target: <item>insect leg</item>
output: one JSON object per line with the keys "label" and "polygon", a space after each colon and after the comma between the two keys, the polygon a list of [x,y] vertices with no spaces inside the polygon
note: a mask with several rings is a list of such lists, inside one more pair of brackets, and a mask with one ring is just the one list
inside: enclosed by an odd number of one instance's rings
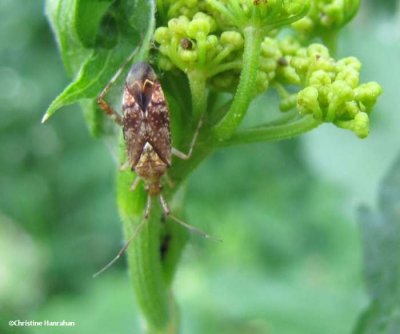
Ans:
{"label": "insect leg", "polygon": [[119,171],[123,171],[127,170],[130,166],[130,161],[129,160],[125,161],[121,166],[120,164]]}
{"label": "insect leg", "polygon": [[170,188],[173,188],[174,187],[174,183],[173,181],[167,172],[164,175],[166,182]]}
{"label": "insect leg", "polygon": [[93,275],[93,278],[95,278],[111,267],[123,254],[126,250],[132,241],[137,237],[139,233],[147,223],[149,219],[145,219],[137,226],[132,234],[118,253],[112,260],[101,269]]}
{"label": "insect leg", "polygon": [[188,160],[190,157],[192,153],[197,140],[200,129],[202,125],[202,119],[201,119],[198,124],[195,132],[192,138],[192,139],[188,153],[184,153],[173,147],[172,146],[171,153],[174,155],[183,160]]}
{"label": "insect leg", "polygon": [[148,193],[147,195],[147,200],[145,209],[145,213],[144,215],[145,219],[149,219],[147,218],[150,216],[151,206],[151,197]]}
{"label": "insect leg", "polygon": [[141,180],[141,178],[137,176],[136,177],[132,184],[130,188],[130,191],[134,191],[140,182]]}
{"label": "insect leg", "polygon": [[100,108],[104,110],[110,118],[120,125],[122,125],[122,120],[120,115],[109,105],[105,99],[105,97],[109,91],[110,89],[120,76],[123,72],[126,66],[130,63],[137,52],[137,47],[128,57],[124,63],[117,71],[112,78],[107,84],[98,97],[97,102]]}
{"label": "insect leg", "polygon": [[221,241],[222,240],[216,238],[197,228],[193,226],[188,224],[171,214],[171,211],[167,203],[162,194],[160,194],[159,197],[162,208],[165,215],[170,218],[176,223],[177,223],[192,232],[200,235],[208,239],[212,239],[217,241]]}

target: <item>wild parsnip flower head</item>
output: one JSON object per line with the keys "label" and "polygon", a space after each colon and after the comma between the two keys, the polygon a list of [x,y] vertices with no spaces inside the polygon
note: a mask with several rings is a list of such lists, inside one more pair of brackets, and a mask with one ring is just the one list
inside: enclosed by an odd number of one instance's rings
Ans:
{"label": "wild parsnip flower head", "polygon": [[328,32],[337,31],[350,21],[358,11],[360,0],[313,0],[309,11],[307,15],[301,19],[293,23],[292,26],[295,29],[308,39],[310,39],[316,36],[322,36]]}
{"label": "wild parsnip flower head", "polygon": [[197,12],[191,20],[185,16],[181,16],[169,20],[167,27],[160,27],[155,32],[154,39],[159,45],[159,50],[161,55],[159,64],[162,69],[169,70],[176,67],[186,72],[196,69],[202,71],[206,77],[211,77],[224,70],[227,63],[240,62],[243,51],[243,37],[238,31],[224,31],[219,33],[215,33],[217,29],[216,21],[210,16],[202,12]]}
{"label": "wild parsnip flower head", "polygon": [[[255,29],[264,36],[261,41],[258,64],[254,87],[251,93],[253,97],[265,91],[270,87],[280,87],[281,97],[280,107],[283,112],[296,107],[300,115],[311,115],[316,121],[329,122],[339,127],[351,130],[361,139],[369,134],[369,115],[381,92],[381,87],[374,82],[363,84],[359,82],[361,64],[355,57],[349,57],[338,60],[332,58],[327,47],[316,43],[304,47],[306,39],[322,35],[328,31],[335,32],[349,21],[357,10],[359,5],[359,0],[300,0],[294,1],[276,0],[191,0],[189,1],[164,1],[169,4],[167,26],[159,27],[155,32],[154,39],[158,44],[160,68],[167,71],[177,68],[188,74],[199,73],[207,80],[207,85],[211,90],[235,93],[243,67],[246,29]],[[279,34],[281,27],[291,26],[295,29],[293,34]],[[287,91],[284,86],[292,87]]]}
{"label": "wild parsnip flower head", "polygon": [[291,64],[299,74],[305,88],[299,91],[297,95],[297,109],[302,114],[312,114],[315,119],[325,122],[330,122],[339,127],[351,130],[360,138],[365,138],[369,132],[369,115],[378,98],[382,91],[381,87],[375,82],[371,82],[364,84],[359,84],[359,80],[361,64],[355,57],[349,57],[336,61],[330,57],[328,49],[318,44],[312,44],[308,48],[299,50],[298,54],[292,59]]}

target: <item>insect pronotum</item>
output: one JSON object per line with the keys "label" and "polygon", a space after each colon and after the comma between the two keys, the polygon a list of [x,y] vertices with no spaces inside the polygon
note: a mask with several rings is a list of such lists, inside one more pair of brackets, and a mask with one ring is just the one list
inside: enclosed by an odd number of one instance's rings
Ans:
{"label": "insect pronotum", "polygon": [[162,208],[165,215],[186,228],[207,238],[212,238],[208,234],[186,223],[172,215],[167,202],[162,193],[162,180],[171,164],[172,154],[182,159],[189,159],[194,148],[201,123],[200,122],[191,142],[189,150],[186,154],[172,147],[171,144],[169,110],[161,85],[154,71],[150,65],[144,62],[138,62],[131,67],[126,78],[123,92],[122,107],[122,116],[118,113],[106,102],[105,97],[111,87],[121,74],[125,65],[120,68],[98,97],[98,105],[122,128],[127,151],[127,161],[121,168],[131,168],[137,175],[131,187],[132,192],[143,180],[147,194],[147,201],[144,213],[144,220],[138,226],[114,259],[93,276],[97,276],[110,267],[125,251],[147,222],[150,214],[152,198],[158,197]]}

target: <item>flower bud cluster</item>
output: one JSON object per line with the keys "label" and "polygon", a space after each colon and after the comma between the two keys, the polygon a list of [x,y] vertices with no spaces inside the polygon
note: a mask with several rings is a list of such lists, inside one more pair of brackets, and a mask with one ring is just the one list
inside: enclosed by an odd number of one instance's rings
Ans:
{"label": "flower bud cluster", "polygon": [[167,27],[161,27],[156,30],[154,36],[155,40],[159,45],[159,50],[160,54],[159,65],[163,70],[170,70],[176,67],[187,73],[194,69],[203,73],[205,77],[209,78],[223,71],[227,68],[237,66],[240,62],[243,51],[244,40],[241,34],[236,31],[225,31],[221,33],[216,31],[217,27],[215,20],[210,16],[201,12],[197,12],[191,20],[185,16],[181,16],[169,20]]}
{"label": "flower bud cluster", "polygon": [[[369,130],[369,115],[381,91],[381,87],[375,82],[360,84],[359,80],[361,65],[357,58],[351,57],[335,60],[331,57],[327,48],[320,44],[312,44],[307,47],[302,46],[298,35],[281,38],[272,35],[274,29],[290,24],[303,16],[306,11],[308,15],[292,25],[306,36],[311,37],[338,29],[350,20],[358,8],[358,0],[315,0],[311,1],[261,0],[195,0],[181,1],[170,2],[168,15],[169,19],[167,26],[158,28],[155,32],[154,38],[159,45],[159,67],[165,70],[179,69],[188,74],[195,72],[205,78],[214,90],[234,92],[238,84],[241,73],[244,44],[244,29],[250,25],[262,30],[264,38],[260,50],[259,68],[253,93],[255,95],[264,91],[271,85],[278,88],[281,98],[281,110],[285,111],[296,107],[300,114],[312,115],[315,120],[332,123],[339,127],[351,130],[361,138],[367,137]],[[291,94],[285,90],[284,85],[288,85],[293,88],[297,87],[297,92]]]}
{"label": "flower bud cluster", "polygon": [[319,44],[313,44],[306,48],[300,48],[297,52],[295,56],[291,58],[290,64],[298,74],[304,88],[298,92],[296,101],[298,111],[302,114],[311,114],[317,120],[332,123],[339,127],[351,130],[360,138],[365,138],[369,132],[369,115],[378,98],[382,91],[381,87],[375,82],[371,82],[363,84],[359,83],[361,64],[355,57],[349,57],[336,61],[330,57],[328,49],[324,46]]}
{"label": "flower bud cluster", "polygon": [[340,29],[352,19],[356,13],[359,7],[359,0],[313,0],[309,11],[307,15],[301,19],[293,23],[292,27],[308,39],[318,36],[323,36],[325,33],[335,31]]}
{"label": "flower bud cluster", "polygon": [[165,8],[167,9],[167,18],[169,19],[181,16],[185,16],[191,18],[198,12],[205,12],[207,5],[205,0],[158,0],[157,2],[158,9],[161,10]]}
{"label": "flower bud cluster", "polygon": [[290,1],[284,0],[206,0],[207,9],[210,13],[212,12],[221,28],[230,28],[235,27],[239,29],[243,29],[247,26],[252,25],[262,29],[266,32],[279,27],[289,24],[296,21],[305,15],[308,11],[310,4],[310,0],[294,0]]}
{"label": "flower bud cluster", "polygon": [[266,74],[267,82],[264,86],[274,83],[280,85],[284,84],[301,88],[296,94],[290,94],[286,92],[282,94],[281,110],[285,111],[295,107],[302,115],[310,114],[317,120],[324,122],[330,122],[339,127],[351,130],[362,139],[369,134],[369,115],[381,92],[381,87],[375,82],[359,84],[361,64],[355,57],[348,57],[337,61],[330,57],[328,49],[320,44],[312,44],[307,47],[301,47],[300,43],[292,37],[287,37],[281,40],[267,37],[263,41],[261,51],[260,70]]}

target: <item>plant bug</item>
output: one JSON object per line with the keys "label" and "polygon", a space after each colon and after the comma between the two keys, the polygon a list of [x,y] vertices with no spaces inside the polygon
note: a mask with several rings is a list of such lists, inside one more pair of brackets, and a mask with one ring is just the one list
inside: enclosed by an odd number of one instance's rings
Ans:
{"label": "plant bug", "polygon": [[122,117],[106,102],[105,97],[110,89],[122,72],[125,65],[120,68],[98,97],[98,104],[122,129],[126,145],[128,161],[120,168],[131,168],[137,175],[131,187],[132,192],[143,180],[147,194],[147,201],[145,209],[143,222],[138,225],[132,235],[126,242],[114,259],[93,276],[97,276],[110,267],[125,251],[141,230],[148,220],[151,208],[152,198],[158,197],[163,211],[164,215],[193,232],[197,233],[207,238],[212,238],[210,235],[184,222],[171,214],[169,206],[162,193],[162,177],[166,175],[167,170],[171,165],[172,154],[182,159],[189,159],[195,146],[201,122],[200,121],[192,139],[187,155],[171,146],[169,109],[160,83],[153,69],[148,63],[138,62],[131,67],[126,78],[123,92],[122,105]]}

